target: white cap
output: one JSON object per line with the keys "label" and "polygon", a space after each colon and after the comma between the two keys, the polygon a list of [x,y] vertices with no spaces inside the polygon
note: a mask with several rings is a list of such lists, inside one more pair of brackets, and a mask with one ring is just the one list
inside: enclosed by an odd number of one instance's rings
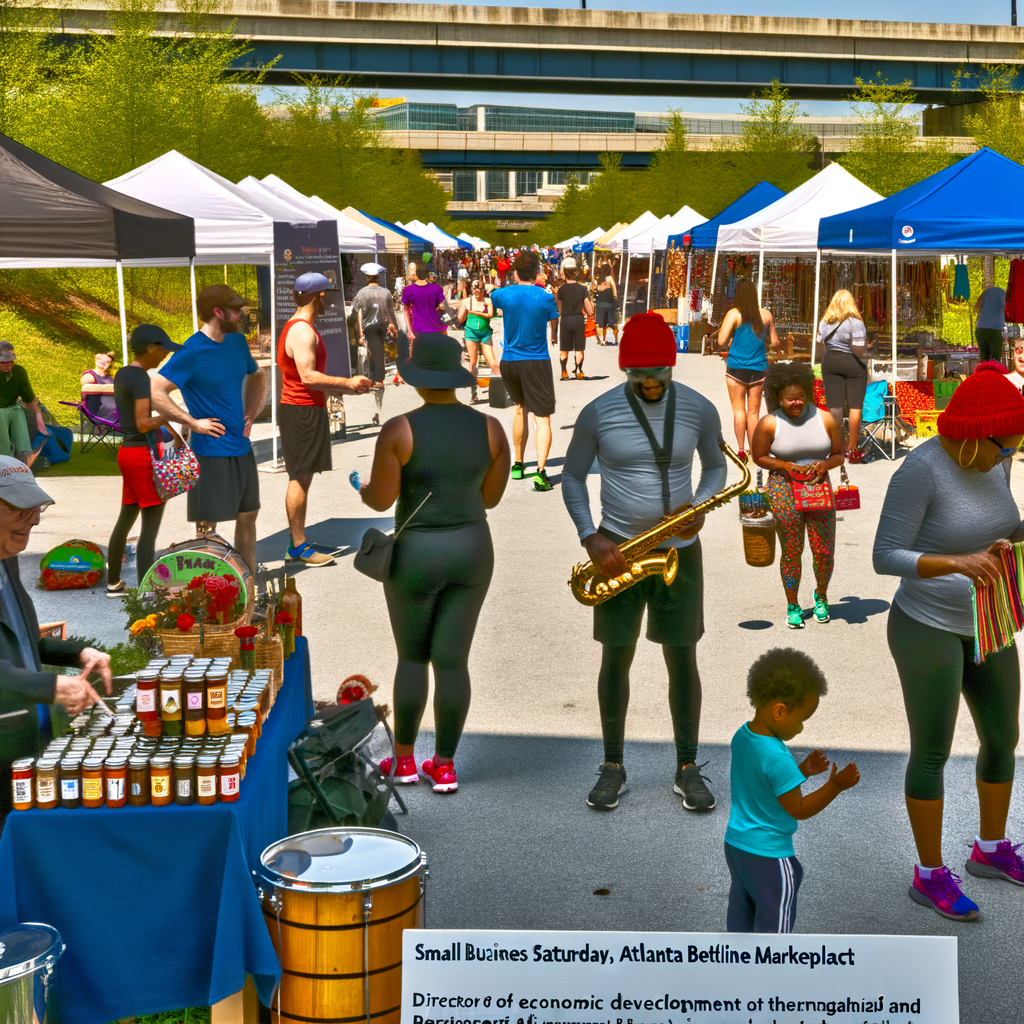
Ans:
{"label": "white cap", "polygon": [[577,266],[576,260],[571,257],[567,257],[562,260],[561,265],[562,269],[575,269]]}
{"label": "white cap", "polygon": [[359,270],[368,276],[378,276],[386,271],[386,268],[375,262],[369,262],[360,266]]}

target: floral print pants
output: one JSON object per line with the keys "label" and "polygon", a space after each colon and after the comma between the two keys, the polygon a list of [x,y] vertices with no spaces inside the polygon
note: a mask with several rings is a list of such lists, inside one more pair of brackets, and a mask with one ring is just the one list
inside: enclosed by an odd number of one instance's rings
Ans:
{"label": "floral print pants", "polygon": [[780,568],[783,585],[786,590],[798,591],[802,573],[802,559],[805,529],[811,549],[818,592],[826,593],[833,572],[835,541],[835,510],[809,511],[798,510],[795,506],[791,480],[782,474],[772,472],[769,478],[767,489],[781,545]]}

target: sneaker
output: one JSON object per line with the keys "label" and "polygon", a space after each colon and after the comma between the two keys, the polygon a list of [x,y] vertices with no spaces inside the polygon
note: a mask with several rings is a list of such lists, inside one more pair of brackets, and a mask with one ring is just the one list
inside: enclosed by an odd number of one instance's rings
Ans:
{"label": "sneaker", "polygon": [[804,623],[802,610],[798,604],[789,604],[787,607],[787,626],[792,629],[800,629],[804,628]]}
{"label": "sneaker", "polygon": [[611,762],[604,762],[598,769],[598,781],[587,797],[587,805],[593,809],[601,811],[609,811],[618,806],[620,794],[626,789],[626,772],[624,766]]}
{"label": "sneaker", "polygon": [[122,597],[126,589],[126,585],[123,579],[119,579],[115,584],[108,584],[106,588],[106,596],[109,598],[118,598]]}
{"label": "sneaker", "polygon": [[[418,774],[414,756],[410,755],[398,758],[393,781],[400,784],[414,784],[418,782]],[[388,757],[380,762],[380,772],[386,777],[391,773],[392,758]]]}
{"label": "sneaker", "polygon": [[829,604],[826,598],[819,597],[818,593],[815,590],[814,597],[814,619],[819,623],[826,623],[830,621],[830,611]]}
{"label": "sneaker", "polygon": [[533,476],[534,491],[550,491],[553,487],[547,476],[545,469],[539,469]]}
{"label": "sneaker", "polygon": [[673,791],[683,798],[683,805],[685,809],[692,811],[709,811],[714,809],[716,805],[715,798],[705,784],[707,778],[700,773],[700,768],[706,766],[691,765],[677,770]]}
{"label": "sneaker", "polygon": [[1024,860],[1017,852],[1023,844],[1012,845],[1009,840],[1003,840],[998,843],[996,852],[990,853],[983,852],[975,841],[971,856],[965,863],[965,869],[976,877],[1004,879],[1018,885],[1024,886]]}
{"label": "sneaker", "polygon": [[319,552],[308,541],[296,546],[290,542],[286,554],[286,561],[293,561],[298,560],[311,567],[323,567],[336,564],[332,556]]}
{"label": "sneaker", "polygon": [[422,762],[421,769],[424,775],[431,779],[433,791],[438,793],[453,792],[457,791],[458,784],[453,762],[440,764],[435,767],[434,759]]}
{"label": "sneaker", "polygon": [[516,462],[512,464],[511,471],[511,479],[515,480],[519,480],[523,479],[524,473],[524,463],[520,462]]}
{"label": "sneaker", "polygon": [[909,890],[910,897],[916,902],[932,909],[941,916],[952,920],[969,921],[977,919],[979,915],[979,909],[975,903],[963,894],[960,887],[962,880],[945,866],[932,870],[930,879],[920,879],[918,868],[915,864],[914,881]]}
{"label": "sneaker", "polygon": [[580,380],[584,380],[585,378],[584,372],[579,367],[576,371],[576,379]]}
{"label": "sneaker", "polygon": [[561,376],[560,379],[564,381],[570,379],[569,373],[564,368],[561,372]]}

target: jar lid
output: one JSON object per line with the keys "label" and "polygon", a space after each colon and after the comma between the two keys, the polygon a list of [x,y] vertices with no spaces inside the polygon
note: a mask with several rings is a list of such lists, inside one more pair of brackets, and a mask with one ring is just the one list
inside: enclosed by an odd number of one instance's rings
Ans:
{"label": "jar lid", "polygon": [[195,761],[195,757],[191,754],[178,754],[173,759],[173,764],[177,767],[182,767],[191,766]]}
{"label": "jar lid", "polygon": [[219,764],[224,767],[231,767],[238,766],[240,759],[239,755],[235,752],[229,749],[219,757]]}
{"label": "jar lid", "polygon": [[104,762],[104,758],[99,756],[92,756],[85,758],[83,763],[85,768],[93,769],[102,768]]}
{"label": "jar lid", "polygon": [[177,681],[181,680],[186,670],[181,668],[168,666],[162,670],[160,677],[161,682]]}
{"label": "jar lid", "polygon": [[21,923],[0,931],[0,985],[6,987],[15,979],[39,973],[44,977],[49,975],[50,969],[44,972],[41,968],[51,968],[57,964],[64,950],[64,945],[57,930],[45,924]]}
{"label": "jar lid", "polygon": [[128,763],[130,768],[138,769],[147,767],[151,761],[148,757],[138,756],[133,756]]}
{"label": "jar lid", "polygon": [[47,770],[58,767],[58,759],[51,757],[43,757],[38,760],[37,765],[37,770]]}
{"label": "jar lid", "polygon": [[65,756],[60,760],[61,767],[69,768],[81,765],[83,758],[82,756]]}
{"label": "jar lid", "polygon": [[22,758],[14,761],[12,764],[12,770],[17,771],[32,767],[35,763],[33,758]]}
{"label": "jar lid", "polygon": [[162,754],[151,756],[150,761],[151,767],[163,768],[167,768],[171,766],[172,760],[171,756]]}
{"label": "jar lid", "polygon": [[247,711],[239,714],[238,717],[238,722],[242,727],[246,726],[255,725],[256,719],[256,714],[252,711]]}
{"label": "jar lid", "polygon": [[122,755],[117,755],[106,758],[105,762],[105,766],[110,769],[118,770],[125,767],[128,759]]}
{"label": "jar lid", "polygon": [[216,766],[218,762],[218,759],[216,755],[202,754],[197,757],[196,761],[197,765],[204,766]]}

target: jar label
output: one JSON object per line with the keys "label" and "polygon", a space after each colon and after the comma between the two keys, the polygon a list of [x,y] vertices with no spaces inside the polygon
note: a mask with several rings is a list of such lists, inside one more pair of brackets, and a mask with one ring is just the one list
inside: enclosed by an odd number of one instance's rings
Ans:
{"label": "jar label", "polygon": [[226,704],[226,687],[222,686],[215,686],[207,689],[207,707],[211,709],[225,708]]}
{"label": "jar label", "polygon": [[52,802],[55,798],[55,784],[52,778],[37,777],[37,802],[44,803]]}
{"label": "jar label", "polygon": [[142,785],[137,782],[131,783],[130,791],[132,796],[142,796]]}
{"label": "jar label", "polygon": [[65,800],[77,800],[79,796],[79,779],[62,779],[60,784],[61,786],[61,798]]}
{"label": "jar label", "polygon": [[161,694],[162,710],[164,714],[175,715],[181,710],[181,696],[180,689],[162,689]]}
{"label": "jar label", "polygon": [[207,797],[216,796],[217,790],[217,777],[214,775],[199,775],[197,781],[198,795],[202,797]]}
{"label": "jar label", "polygon": [[91,800],[102,800],[103,796],[103,778],[87,778],[83,780],[82,788],[84,799]]}
{"label": "jar label", "polygon": [[189,798],[192,794],[191,779],[177,779],[177,796],[180,798]]}
{"label": "jar label", "polygon": [[203,692],[189,692],[186,694],[187,702],[187,708],[190,710],[203,709]]}
{"label": "jar label", "polygon": [[238,793],[239,789],[239,773],[236,771],[229,774],[222,774],[220,777],[220,791],[222,795],[233,795]]}
{"label": "jar label", "polygon": [[112,777],[107,779],[107,802],[117,802],[123,799],[125,795],[125,780],[122,778],[116,778]]}
{"label": "jar label", "polygon": [[169,775],[156,775],[151,777],[151,793],[153,797],[163,797],[170,795],[170,779]]}
{"label": "jar label", "polygon": [[157,708],[156,700],[157,699],[156,689],[138,689],[136,695],[136,709],[137,713],[155,712]]}
{"label": "jar label", "polygon": [[32,787],[33,781],[30,777],[25,779],[13,779],[13,802],[16,804],[26,804],[32,802]]}

